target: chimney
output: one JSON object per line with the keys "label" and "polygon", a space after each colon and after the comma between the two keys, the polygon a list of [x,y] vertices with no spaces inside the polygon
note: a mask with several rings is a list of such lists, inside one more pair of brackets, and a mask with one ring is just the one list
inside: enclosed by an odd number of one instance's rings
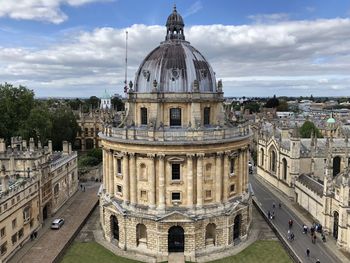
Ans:
{"label": "chimney", "polygon": [[53,149],[52,151],[52,140],[49,140],[48,143],[48,147],[49,153],[52,153]]}
{"label": "chimney", "polygon": [[67,141],[63,141],[63,152],[64,154],[68,154],[69,150],[68,147],[69,149],[68,142]]}
{"label": "chimney", "polygon": [[8,190],[9,188],[9,179],[5,172],[5,167],[3,166],[0,171],[0,175],[2,187],[1,191],[2,190],[4,192]]}
{"label": "chimney", "polygon": [[27,142],[28,141],[24,140],[22,142],[22,149],[25,150],[27,149]]}
{"label": "chimney", "polygon": [[3,138],[0,138],[0,153],[4,153],[6,150],[6,144]]}
{"label": "chimney", "polygon": [[70,142],[68,145],[68,154],[71,154],[72,152],[72,146]]}
{"label": "chimney", "polygon": [[35,149],[35,143],[33,138],[30,138],[29,143],[29,149],[32,153]]}

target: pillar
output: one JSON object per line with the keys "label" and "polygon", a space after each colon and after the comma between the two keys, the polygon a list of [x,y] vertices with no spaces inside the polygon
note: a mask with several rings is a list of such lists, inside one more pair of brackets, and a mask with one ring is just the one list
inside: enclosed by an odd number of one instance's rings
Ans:
{"label": "pillar", "polygon": [[197,163],[197,207],[201,208],[203,205],[203,163],[204,153],[201,153],[196,156],[198,156]]}
{"label": "pillar", "polygon": [[159,203],[158,208],[161,209],[165,209],[165,168],[164,160],[165,156],[164,154],[159,154],[158,156],[159,164],[158,169],[159,187]]}
{"label": "pillar", "polygon": [[137,191],[136,187],[137,183],[136,172],[136,158],[135,153],[131,153],[129,154],[130,156],[130,199],[131,205],[135,205],[136,204],[137,196]]}
{"label": "pillar", "polygon": [[148,154],[149,162],[150,174],[149,172],[150,178],[149,176],[150,182],[150,196],[149,205],[151,209],[154,209],[155,207],[155,199],[156,195],[155,190],[156,192],[155,183],[155,162],[154,164],[155,158],[155,154]]}
{"label": "pillar", "polygon": [[110,195],[113,196],[114,196],[114,178],[113,155],[113,150],[110,150],[108,153],[108,159],[109,175],[109,186],[108,190]]}
{"label": "pillar", "polygon": [[194,202],[193,201],[193,158],[194,154],[187,154],[187,206],[192,207]]}
{"label": "pillar", "polygon": [[122,152],[123,156],[122,162],[123,160],[122,166],[123,186],[123,199],[125,204],[129,204],[130,198],[129,178],[129,158],[126,152]]}
{"label": "pillar", "polygon": [[107,157],[106,150],[104,147],[102,151],[103,155],[103,188],[106,189],[107,189],[107,182],[108,178],[107,173]]}
{"label": "pillar", "polygon": [[222,158],[223,152],[218,152],[216,156],[215,171],[215,187],[216,201],[217,203],[221,203],[222,193]]}
{"label": "pillar", "polygon": [[240,169],[239,167],[240,172],[238,178],[239,176],[239,184],[238,193],[242,193],[243,191],[244,174],[244,167],[245,169],[244,162],[244,153],[241,149],[239,152],[239,165]]}
{"label": "pillar", "polygon": [[223,182],[223,200],[225,203],[228,199],[229,180],[229,156],[231,153],[230,151],[226,151],[224,155],[224,165]]}

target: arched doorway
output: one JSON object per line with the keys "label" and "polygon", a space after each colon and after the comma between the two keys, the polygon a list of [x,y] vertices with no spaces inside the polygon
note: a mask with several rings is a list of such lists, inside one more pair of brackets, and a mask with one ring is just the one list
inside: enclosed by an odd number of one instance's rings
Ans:
{"label": "arched doorway", "polygon": [[143,224],[138,224],[136,227],[136,238],[137,246],[141,246],[142,245],[147,247],[147,229],[145,225]]}
{"label": "arched doorway", "polygon": [[210,223],[206,226],[206,230],[205,237],[206,246],[211,245],[215,245],[216,241],[216,225],[214,223]]}
{"label": "arched doorway", "polygon": [[338,239],[338,232],[339,218],[339,214],[336,210],[333,215],[333,237],[336,239]]}
{"label": "arched doorway", "polygon": [[74,144],[74,150],[81,150],[82,146],[81,141],[81,139],[75,139]]}
{"label": "arched doorway", "polygon": [[87,140],[86,138],[86,150],[93,149],[94,148],[94,144],[93,139],[88,138]]}
{"label": "arched doorway", "polygon": [[118,221],[115,215],[112,215],[110,218],[110,222],[112,237],[117,240],[119,241],[119,226]]}
{"label": "arched doorway", "polygon": [[240,214],[236,216],[234,220],[233,236],[233,240],[238,239],[240,236],[241,222],[242,218],[241,214]]}
{"label": "arched doorway", "polygon": [[168,232],[168,252],[184,252],[184,245],[185,241],[184,234],[184,229],[180,226],[174,226],[170,228]]}
{"label": "arched doorway", "polygon": [[46,220],[50,215],[50,203],[47,203],[43,208],[43,220]]}
{"label": "arched doorway", "polygon": [[335,177],[338,173],[339,175],[340,170],[341,158],[338,156],[337,156],[333,158],[333,177]]}

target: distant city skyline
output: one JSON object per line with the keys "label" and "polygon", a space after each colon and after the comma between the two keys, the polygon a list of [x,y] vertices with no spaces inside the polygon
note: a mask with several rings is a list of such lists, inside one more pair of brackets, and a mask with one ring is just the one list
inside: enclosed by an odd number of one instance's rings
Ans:
{"label": "distant city skyline", "polygon": [[164,25],[175,3],[178,11],[184,18],[186,39],[204,55],[211,64],[216,74],[217,79],[223,79],[225,97],[286,96],[350,96],[350,2],[343,0],[334,2],[323,0],[288,1],[268,0],[213,1],[209,0],[186,1],[88,0],[20,0],[16,1],[0,0],[0,83],[8,82],[17,85],[22,85],[34,90],[37,97],[77,97],[102,96],[105,89],[111,94],[123,94],[124,76],[125,31],[129,31],[129,58],[128,79],[133,80],[136,71],[143,58],[164,39],[166,31]]}

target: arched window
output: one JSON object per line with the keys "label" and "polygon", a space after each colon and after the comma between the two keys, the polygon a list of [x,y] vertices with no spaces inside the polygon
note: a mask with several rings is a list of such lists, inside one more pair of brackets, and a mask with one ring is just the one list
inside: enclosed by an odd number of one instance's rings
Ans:
{"label": "arched window", "polygon": [[240,232],[241,228],[242,215],[241,214],[237,215],[234,219],[233,234],[233,240],[235,240],[239,238],[241,234]]}
{"label": "arched window", "polygon": [[235,172],[235,160],[236,159],[232,158],[230,160],[230,174],[234,174]]}
{"label": "arched window", "polygon": [[140,180],[145,180],[149,179],[147,177],[147,168],[145,164],[143,162],[140,166]]}
{"label": "arched window", "polygon": [[264,151],[261,147],[260,154],[261,156],[260,163],[262,167],[264,164],[264,157],[265,159],[264,155]]}
{"label": "arched window", "polygon": [[115,215],[112,215],[110,218],[110,222],[112,237],[117,240],[119,240],[119,226],[118,221]]}
{"label": "arched window", "polygon": [[211,173],[212,171],[212,165],[209,163],[207,163],[205,167],[205,178],[207,179],[211,179],[212,177]]}
{"label": "arched window", "polygon": [[287,162],[285,158],[283,158],[282,161],[282,176],[283,180],[285,180],[286,182],[287,178]]}
{"label": "arched window", "polygon": [[271,172],[275,172],[274,173],[276,172],[276,154],[275,150],[271,150],[270,153],[270,168]]}
{"label": "arched window", "polygon": [[211,245],[215,245],[216,243],[216,225],[213,223],[209,223],[206,227],[205,240],[206,246]]}
{"label": "arched window", "polygon": [[339,156],[337,156],[333,158],[333,177],[334,177],[338,174],[339,174],[340,171],[341,159]]}
{"label": "arched window", "polygon": [[181,126],[181,109],[179,108],[171,108],[170,111],[170,126]]}
{"label": "arched window", "polygon": [[137,246],[146,246],[147,248],[147,230],[145,225],[143,224],[137,224],[136,229],[136,240]]}
{"label": "arched window", "polygon": [[146,119],[148,118],[147,113],[147,108],[143,107],[140,109],[141,121],[141,125],[147,125],[148,120]]}
{"label": "arched window", "polygon": [[210,107],[205,107],[204,109],[204,113],[203,124],[206,125],[210,125]]}
{"label": "arched window", "polygon": [[57,183],[54,188],[54,195],[57,196],[59,192],[59,184]]}

